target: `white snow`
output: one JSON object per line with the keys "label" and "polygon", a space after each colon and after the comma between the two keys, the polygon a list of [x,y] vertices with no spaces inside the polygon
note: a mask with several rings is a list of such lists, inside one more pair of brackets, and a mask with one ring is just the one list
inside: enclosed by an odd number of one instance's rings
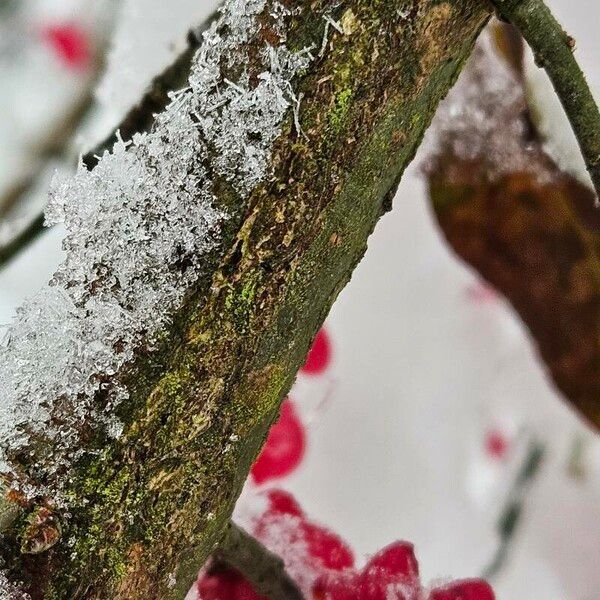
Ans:
{"label": "white snow", "polygon": [[0,600],[30,600],[30,596],[22,591],[18,586],[10,582],[3,571],[0,571]]}
{"label": "white snow", "polygon": [[[67,254],[48,286],[24,304],[6,333],[0,352],[0,470],[15,477],[14,485],[29,495],[44,494],[59,498],[61,477],[52,476],[78,456],[77,445],[83,426],[91,423],[118,437],[122,428],[113,415],[113,407],[127,398],[127,390],[114,380],[131,362],[139,349],[150,350],[202,271],[203,256],[218,244],[220,227],[227,215],[215,208],[210,172],[226,178],[243,197],[268,175],[271,150],[288,108],[297,104],[291,81],[310,61],[310,52],[291,53],[285,46],[285,8],[265,0],[228,0],[216,22],[204,33],[204,40],[195,57],[188,88],[172,95],[172,100],[149,134],[137,134],[131,142],[117,141],[111,153],[106,152],[92,172],[80,165],[74,177],[58,176],[54,181],[46,214],[48,223],[64,223],[67,233],[63,246]],[[251,65],[243,45],[259,33],[258,15],[269,9],[281,38],[276,48],[265,44],[258,64]],[[24,477],[14,459],[22,451],[28,452],[28,477]],[[98,400],[99,391],[104,397],[101,409]],[[249,77],[252,68],[257,79]]]}

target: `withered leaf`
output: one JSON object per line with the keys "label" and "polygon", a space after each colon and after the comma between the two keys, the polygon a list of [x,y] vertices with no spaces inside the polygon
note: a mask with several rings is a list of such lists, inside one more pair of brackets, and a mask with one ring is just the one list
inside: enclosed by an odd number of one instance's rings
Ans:
{"label": "withered leaf", "polygon": [[[523,99],[522,80],[516,71],[513,78],[506,78],[506,69],[514,69],[500,58],[490,61],[491,45],[474,56],[465,76],[471,91],[460,93],[461,80],[452,102],[451,114],[459,114],[460,123],[453,122],[449,112],[438,130],[438,146],[426,169],[431,204],[445,238],[459,257],[471,265],[508,299],[527,326],[556,385],[577,410],[591,423],[600,429],[600,210],[594,209],[594,193],[570,174],[562,172],[546,152],[530,121],[528,111],[515,102],[515,86],[520,86]],[[509,85],[512,105],[494,106],[493,102],[503,103],[501,88],[495,90],[495,97],[473,94],[476,79],[499,77],[489,66],[505,70],[502,85]],[[475,154],[461,152],[460,136],[467,130],[470,136],[477,135],[475,120],[483,117],[489,121]],[[511,152],[510,161],[503,161],[497,149],[503,147]],[[489,80],[482,83],[487,91],[493,86]]]}

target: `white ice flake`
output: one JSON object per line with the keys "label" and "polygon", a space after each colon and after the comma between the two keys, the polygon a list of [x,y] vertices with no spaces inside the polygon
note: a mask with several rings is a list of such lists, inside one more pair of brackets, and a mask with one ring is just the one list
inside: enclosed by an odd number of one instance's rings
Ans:
{"label": "white ice flake", "polygon": [[22,591],[20,587],[10,582],[3,571],[0,571],[0,600],[31,600],[30,596]]}
{"label": "white ice flake", "polygon": [[[285,46],[285,7],[266,0],[227,0],[217,21],[203,34],[204,39],[194,59],[188,88],[173,94],[171,104],[158,116],[151,132],[135,135],[131,142],[116,141],[111,153],[105,152],[92,172],[80,165],[75,176],[55,178],[46,214],[47,223],[64,223],[66,257],[49,284],[20,308],[0,347],[0,468],[27,495],[45,494],[60,497],[60,478],[52,475],[67,469],[77,453],[81,431],[91,423],[118,437],[122,428],[112,413],[115,406],[127,398],[127,391],[114,377],[130,364],[139,349],[150,350],[200,275],[205,254],[218,244],[220,227],[227,215],[215,207],[210,173],[226,178],[242,197],[247,195],[268,175],[272,148],[288,108],[299,105],[291,81],[311,60],[310,52],[291,53]],[[265,42],[260,54],[251,61],[244,46],[261,32],[257,16],[265,11],[272,18],[281,43],[274,48]],[[28,473],[20,473],[18,455],[27,452]]]}

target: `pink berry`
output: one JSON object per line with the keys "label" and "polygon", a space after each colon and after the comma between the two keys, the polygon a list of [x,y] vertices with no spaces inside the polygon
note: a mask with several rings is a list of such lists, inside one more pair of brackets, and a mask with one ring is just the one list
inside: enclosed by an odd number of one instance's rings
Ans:
{"label": "pink berry", "polygon": [[364,570],[382,573],[396,577],[407,577],[413,579],[419,577],[419,568],[417,560],[415,556],[413,544],[402,541],[398,541],[389,545],[381,550],[369,560]]}
{"label": "pink berry", "polygon": [[[419,567],[412,544],[404,541],[398,541],[388,545],[371,557],[361,571],[354,570],[354,553],[339,535],[308,520],[298,503],[291,494],[282,490],[273,489],[265,492],[270,505],[255,524],[254,535],[283,557],[290,572],[300,582],[311,590],[309,600],[426,600],[496,600],[491,587],[484,581],[477,579],[464,580],[439,587],[428,593],[420,586]],[[234,594],[229,590],[231,600],[257,600],[254,596],[240,596],[242,588],[236,585]],[[205,600],[221,600],[214,595]]]}
{"label": "pink berry", "polygon": [[214,573],[202,576],[197,583],[197,591],[200,600],[268,600],[263,596],[259,595],[248,581],[237,571],[233,569],[226,569]]}
{"label": "pink berry", "polygon": [[494,592],[488,583],[482,580],[476,579],[469,579],[455,582],[441,588],[432,590],[429,600],[495,600]]}
{"label": "pink berry", "polygon": [[301,372],[310,375],[316,375],[322,373],[329,365],[331,357],[331,343],[328,335],[325,329],[323,328],[317,333],[304,365],[301,369]]}
{"label": "pink berry", "polygon": [[312,600],[360,600],[360,577],[354,570],[347,570],[336,573],[323,573],[315,582],[312,589]]}
{"label": "pink berry", "polygon": [[389,545],[372,557],[363,570],[361,576],[361,600],[388,600],[392,597],[396,600],[408,600],[414,596],[420,587],[419,578],[419,569],[412,544],[403,541],[399,541]]}
{"label": "pink berry", "polygon": [[494,459],[500,459],[504,458],[508,450],[509,444],[508,440],[503,432],[495,429],[492,429],[487,432],[485,436],[485,450],[488,456]]}
{"label": "pink berry", "polygon": [[305,431],[293,404],[290,400],[285,400],[282,406],[279,420],[271,427],[266,443],[252,468],[251,473],[255,483],[259,485],[269,480],[286,476],[295,470],[302,460],[305,450]]}
{"label": "pink berry", "polygon": [[47,26],[42,31],[42,37],[53,49],[57,55],[67,67],[74,69],[80,69],[85,67],[89,63],[91,51],[88,36],[78,25],[71,23],[63,23],[65,24]]}

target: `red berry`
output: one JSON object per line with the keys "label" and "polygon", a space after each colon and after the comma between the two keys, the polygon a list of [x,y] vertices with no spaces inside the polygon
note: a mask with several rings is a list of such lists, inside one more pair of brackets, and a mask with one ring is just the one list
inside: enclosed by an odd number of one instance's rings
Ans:
{"label": "red berry", "polygon": [[285,400],[282,406],[279,420],[271,427],[266,443],[251,470],[254,481],[259,485],[269,480],[288,475],[298,467],[304,455],[305,447],[305,434],[303,426],[293,404],[290,400]]}
{"label": "red berry", "polygon": [[[269,547],[276,547],[295,579],[311,590],[310,600],[425,600],[426,595],[429,600],[496,600],[491,587],[484,581],[477,579],[464,580],[436,588],[428,594],[422,588],[419,577],[419,567],[412,544],[402,541],[392,543],[374,555],[360,572],[355,571],[353,552],[340,536],[325,528],[308,521],[301,508],[290,493],[274,489],[265,493],[270,505],[254,526],[254,534]],[[246,600],[246,597],[232,595],[230,590],[231,600]],[[220,598],[210,597],[205,600],[220,600]],[[252,595],[247,600],[256,600]]]}
{"label": "red berry", "polygon": [[508,450],[509,443],[505,434],[501,431],[493,429],[486,433],[485,438],[485,451],[491,458],[498,459],[504,458]]}
{"label": "red berry", "polygon": [[443,587],[432,590],[429,600],[495,600],[494,592],[488,583],[482,580],[474,579],[468,580],[458,581],[447,585]]}
{"label": "red berry", "polygon": [[231,569],[226,569],[202,576],[197,583],[197,591],[200,600],[268,600],[267,598],[258,594],[251,585],[237,570]]}
{"label": "red berry", "polygon": [[66,66],[70,68],[77,69],[83,68],[89,63],[91,51],[88,36],[78,25],[71,23],[64,23],[66,24],[47,26],[42,31],[42,35],[45,40],[53,49]]}
{"label": "red berry", "polygon": [[359,595],[355,596],[356,600],[412,600],[416,598],[417,591],[417,587],[413,584],[391,580],[379,579],[372,579],[366,580],[362,579]]}
{"label": "red berry", "polygon": [[347,570],[336,573],[323,573],[315,582],[312,589],[312,600],[360,600],[360,577],[354,570]]}
{"label": "red berry", "polygon": [[321,373],[328,367],[331,357],[331,343],[328,335],[325,329],[323,328],[317,333],[304,365],[301,369],[301,372],[310,375],[316,375]]}
{"label": "red berry", "polygon": [[413,579],[419,578],[419,568],[417,560],[414,553],[414,548],[413,544],[402,541],[398,541],[389,545],[381,550],[369,560],[364,570],[365,572],[369,571],[382,573],[396,577],[407,577]]}
{"label": "red berry", "polygon": [[299,504],[291,494],[283,490],[277,489],[272,489],[267,492],[267,496],[269,500],[269,508],[268,510],[269,514],[287,514],[301,517],[305,516]]}
{"label": "red berry", "polygon": [[314,524],[303,522],[301,528],[308,547],[308,552],[311,557],[315,559],[324,567],[328,569],[339,571],[353,566],[354,562],[354,557],[352,551],[338,535]]}
{"label": "red berry", "polygon": [[392,597],[396,600],[408,600],[414,597],[415,590],[420,587],[419,580],[419,570],[417,561],[414,554],[414,546],[409,543],[400,541],[389,545],[372,557],[363,570],[361,577],[361,600],[388,600]]}

